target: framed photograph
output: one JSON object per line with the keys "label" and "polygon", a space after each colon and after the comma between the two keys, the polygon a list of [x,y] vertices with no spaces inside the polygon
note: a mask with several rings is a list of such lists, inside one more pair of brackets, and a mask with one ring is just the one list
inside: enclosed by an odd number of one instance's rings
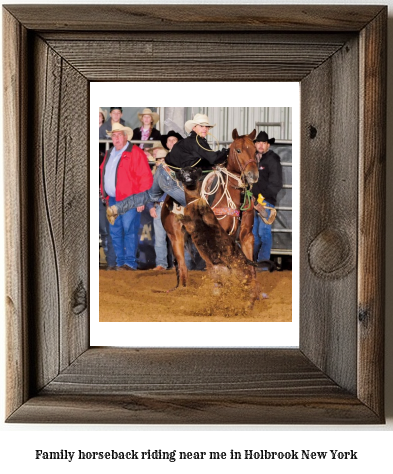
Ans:
{"label": "framed photograph", "polygon": [[[234,129],[241,135],[268,132],[272,143],[268,148],[279,156],[282,181],[274,204],[278,214],[271,226],[272,246],[271,259],[279,271],[262,271],[257,267],[256,278],[259,289],[259,297],[250,308],[251,287],[239,285],[239,274],[233,279],[226,273],[224,286],[220,288],[214,283],[204,261],[197,254],[194,261],[187,261],[188,279],[186,287],[181,286],[172,292],[178,282],[174,263],[171,268],[171,247],[165,253],[161,244],[156,251],[155,237],[156,221],[150,214],[153,204],[145,206],[140,218],[138,251],[128,259],[131,266],[135,257],[137,272],[106,271],[108,262],[113,265],[113,256],[106,257],[103,248],[108,249],[105,233],[111,231],[105,215],[105,207],[100,200],[100,225],[97,207],[92,206],[90,214],[90,294],[99,294],[99,298],[90,299],[90,344],[95,346],[152,347],[298,347],[299,341],[298,297],[299,293],[299,181],[300,91],[298,82],[257,83],[251,89],[248,82],[217,83],[189,82],[117,82],[115,87],[110,82],[95,82],[90,84],[90,117],[96,116],[97,110],[111,110],[102,103],[122,103],[122,119],[130,128],[141,127],[138,115],[145,107],[130,108],[133,100],[131,92],[136,89],[141,96],[149,98],[149,103],[161,105],[151,109],[160,116],[157,127],[163,135],[174,129],[180,138],[186,136],[184,124],[199,112],[207,115],[214,126],[207,135],[208,142],[215,151],[231,146]],[[113,147],[112,140],[102,138],[98,143],[96,122],[92,119],[90,125],[90,203],[95,202],[97,158],[100,149]],[[203,89],[203,103],[210,107],[184,107],[184,99],[191,90]],[[232,227],[240,221],[231,214],[228,218],[218,216],[218,223],[222,223],[232,235],[237,235]],[[97,273],[96,230],[98,226],[103,229],[100,269]],[[255,107],[255,94],[259,87],[263,87],[264,107]],[[222,173],[223,190],[233,194],[240,193],[225,185],[226,174]],[[204,172],[205,183],[217,174]],[[242,207],[251,209],[245,193]],[[150,163],[153,173],[157,170],[152,156]],[[233,98],[228,96],[228,90],[238,91]],[[218,200],[218,206],[213,204],[212,209],[226,207]],[[232,102],[241,103],[243,107],[230,107]],[[166,270],[152,270],[161,263]],[[169,239],[164,232],[165,250]],[[100,160],[104,161],[104,151],[100,152]],[[252,268],[249,264],[242,275]],[[247,233],[254,232],[251,225]],[[133,146],[139,143],[132,138]]]}
{"label": "framed photograph", "polygon": [[[252,424],[377,424],[385,422],[383,392],[384,316],[385,143],[386,135],[386,6],[333,5],[234,6],[206,5],[195,18],[193,6],[143,6],[143,16],[139,6],[81,5],[11,5],[3,7],[4,111],[4,147],[6,184],[5,209],[7,288],[7,421],[13,423]],[[255,97],[263,107],[263,82],[299,82],[301,92],[300,135],[299,348],[228,347],[184,348],[135,347],[129,348],[91,346],[89,336],[91,301],[99,296],[90,294],[89,229],[90,83],[97,81],[115,82],[247,82],[257,89]]]}

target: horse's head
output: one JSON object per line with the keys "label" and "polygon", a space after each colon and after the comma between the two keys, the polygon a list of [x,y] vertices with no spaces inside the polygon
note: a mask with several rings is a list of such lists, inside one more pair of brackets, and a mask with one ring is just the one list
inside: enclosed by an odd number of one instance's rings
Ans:
{"label": "horse's head", "polygon": [[239,173],[251,184],[258,182],[259,174],[258,167],[255,155],[256,149],[253,141],[256,135],[256,131],[255,129],[248,135],[239,136],[236,128],[234,129],[232,135],[233,141],[230,147],[227,170]]}
{"label": "horse's head", "polygon": [[202,170],[200,168],[192,167],[186,167],[176,171],[176,176],[179,181],[183,183],[184,187],[191,190],[198,188],[198,181],[202,174]]}

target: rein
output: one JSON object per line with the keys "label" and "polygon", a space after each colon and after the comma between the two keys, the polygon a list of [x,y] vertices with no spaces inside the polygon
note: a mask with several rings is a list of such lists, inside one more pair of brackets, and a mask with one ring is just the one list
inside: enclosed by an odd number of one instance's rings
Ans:
{"label": "rein", "polygon": [[202,199],[203,199],[202,195],[201,197],[197,198],[192,201],[188,203],[187,202],[187,206],[188,206]]}
{"label": "rein", "polygon": [[241,175],[241,179],[243,180],[244,172],[247,166],[251,163],[256,161],[255,157],[250,158],[245,164],[242,164],[239,159],[238,154],[239,154],[234,147],[232,148],[231,149],[232,157],[237,164],[240,170]]}
{"label": "rein", "polygon": [[[250,189],[245,189],[245,194],[243,203],[240,208],[241,211],[246,211],[250,209],[252,204],[252,200],[253,194]],[[247,206],[246,208],[246,204],[247,202]]]}

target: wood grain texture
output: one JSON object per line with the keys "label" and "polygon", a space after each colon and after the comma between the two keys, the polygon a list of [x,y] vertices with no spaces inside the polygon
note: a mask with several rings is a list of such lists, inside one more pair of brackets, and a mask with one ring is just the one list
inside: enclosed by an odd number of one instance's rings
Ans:
{"label": "wood grain texture", "polygon": [[377,422],[376,415],[364,408],[357,398],[341,388],[319,370],[298,350],[260,350],[240,349],[236,350],[182,349],[97,349],[88,351],[46,387],[38,396],[31,399],[9,421],[15,422],[54,423],[210,423],[246,423],[250,424],[279,423],[283,418],[297,424],[310,423],[369,423]]}
{"label": "wood grain texture", "polygon": [[26,288],[26,274],[25,270],[28,260],[25,243],[27,231],[26,210],[22,204],[25,200],[27,179],[26,164],[20,157],[26,153],[26,136],[21,127],[26,109],[26,97],[23,85],[26,81],[26,52],[27,39],[26,30],[7,12],[3,12],[3,41],[4,107],[4,137],[4,176],[8,183],[4,195],[5,217],[5,239],[7,250],[5,257],[6,279],[5,296],[6,300],[7,362],[7,378],[6,411],[10,414],[29,398],[29,367],[27,355],[28,337],[26,314],[27,299]]}
{"label": "wood grain texture", "polygon": [[[378,412],[383,404],[384,351],[382,342],[384,338],[385,250],[385,201],[386,191],[385,187],[386,159],[386,82],[387,40],[385,25],[387,20],[386,9],[377,17],[375,21],[362,31],[360,38],[361,57],[360,72],[360,120],[359,141],[360,151],[359,174],[358,279],[358,374],[359,398],[372,409]],[[373,212],[369,213],[372,206]]]}
{"label": "wood grain texture", "polygon": [[197,42],[194,34],[177,34],[178,39],[172,36],[165,39],[164,34],[151,33],[142,35],[138,34],[127,34],[126,38],[108,41],[77,40],[51,39],[47,43],[68,62],[89,80],[122,81],[155,81],[159,80],[176,81],[194,81],[196,77],[201,77],[205,81],[239,81],[239,69],[242,77],[247,77],[249,81],[269,80],[300,81],[343,46],[345,40],[349,35],[343,35],[332,43],[326,38],[324,43],[315,35],[298,38],[293,34],[293,44],[283,43],[277,40],[277,35],[261,34],[233,34],[224,39],[222,35],[209,33],[201,36]]}
{"label": "wood grain texture", "polygon": [[119,31],[123,30],[146,31],[228,31],[232,32],[238,30],[261,31],[359,31],[382,10],[380,6],[340,6],[339,16],[335,5],[270,5],[260,6],[212,5],[204,5],[202,9],[196,10],[195,6],[178,5],[174,6],[162,5],[149,5],[143,4],[143,11],[139,5],[103,5],[91,7],[84,5],[52,5],[49,9],[44,5],[6,5],[5,7],[21,21],[25,26],[38,32],[48,30],[62,30]]}
{"label": "wood grain texture", "polygon": [[[357,82],[358,56],[357,41],[349,41],[343,48],[301,82],[302,113],[301,218],[302,223],[300,256],[301,318],[300,346],[306,355],[322,370],[352,393],[356,393],[356,310],[357,302],[356,291],[357,281],[356,272],[357,238],[358,148],[357,134],[358,120],[358,86]],[[323,96],[315,91],[324,91]]]}
{"label": "wood grain texture", "polygon": [[[84,127],[73,118],[81,110],[87,110],[87,87],[85,79],[66,63],[45,43],[36,36],[31,43],[30,53],[35,59],[30,71],[35,79],[29,98],[29,116],[33,118],[30,127],[28,171],[29,177],[29,192],[30,222],[29,249],[31,263],[29,267],[29,289],[32,299],[30,310],[35,317],[31,318],[30,329],[34,336],[33,349],[36,362],[31,369],[31,382],[37,391],[48,383],[83,351],[88,348],[88,315],[87,306],[88,270],[88,181],[87,177],[88,153],[86,130],[87,122]],[[79,292],[85,290],[85,298],[79,296]]]}
{"label": "wood grain texture", "polygon": [[[5,108],[8,118],[5,137],[6,173],[9,178],[6,197],[8,335],[7,414],[8,422],[129,423],[384,423],[382,366],[383,342],[382,232],[384,224],[384,119],[386,91],[385,67],[386,7],[290,7],[213,8],[191,22],[190,8],[155,7],[142,14],[137,6],[12,6],[4,10],[5,52]],[[153,75],[169,59],[174,62],[178,53],[177,81],[201,76],[210,80],[296,80],[301,77],[302,99],[301,291],[300,350],[146,350],[89,348],[88,291],[88,84],[100,68],[99,49],[108,57],[115,46],[132,62],[130,53],[152,55],[132,73],[118,52],[104,79],[157,80]],[[271,58],[279,58],[270,70],[256,70],[249,76],[240,68],[227,77],[225,65],[239,60],[248,36],[256,64],[263,58],[263,44]],[[199,38],[208,61],[205,65],[195,46]],[[378,210],[371,218],[367,210],[380,200]],[[172,80],[174,67],[161,76]],[[139,33],[156,30],[142,41]],[[233,32],[236,11],[239,17]],[[111,35],[114,23],[119,30]]]}

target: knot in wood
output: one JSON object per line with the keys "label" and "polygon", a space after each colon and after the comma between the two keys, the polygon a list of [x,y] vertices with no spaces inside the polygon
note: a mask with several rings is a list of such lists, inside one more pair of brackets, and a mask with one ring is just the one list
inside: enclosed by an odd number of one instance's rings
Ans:
{"label": "knot in wood", "polygon": [[314,139],[317,135],[317,130],[314,126],[310,125],[309,129],[310,135],[310,139]]}
{"label": "knot in wood", "polygon": [[338,279],[348,274],[353,270],[355,263],[351,247],[350,240],[344,231],[337,229],[325,229],[311,242],[308,248],[309,264],[314,273],[321,277],[332,279]]}
{"label": "knot in wood", "polygon": [[86,309],[87,305],[87,295],[86,290],[82,282],[79,282],[79,283],[73,295],[73,312],[75,315],[79,315],[81,313]]}
{"label": "knot in wood", "polygon": [[366,327],[368,326],[368,322],[370,318],[370,310],[367,308],[363,307],[359,307],[358,313],[358,317],[359,323],[360,323],[364,326],[362,327]]}

